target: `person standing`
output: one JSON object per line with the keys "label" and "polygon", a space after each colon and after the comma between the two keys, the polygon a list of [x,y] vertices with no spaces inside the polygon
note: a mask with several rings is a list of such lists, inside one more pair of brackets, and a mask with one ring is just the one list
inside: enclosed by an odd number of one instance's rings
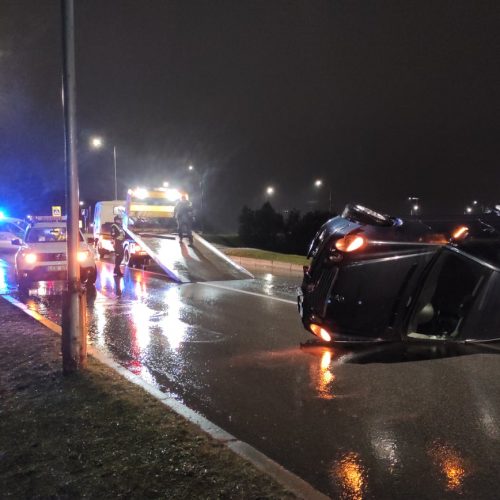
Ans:
{"label": "person standing", "polygon": [[123,276],[120,266],[124,255],[124,247],[125,233],[122,226],[122,219],[118,214],[114,218],[114,222],[111,227],[111,234],[113,241],[115,255],[114,272],[114,276]]}
{"label": "person standing", "polygon": [[193,208],[191,202],[188,200],[186,195],[182,195],[180,199],[177,203],[174,210],[174,217],[176,218],[178,227],[179,241],[182,242],[183,237],[187,237],[191,246],[193,243],[192,229],[193,219]]}

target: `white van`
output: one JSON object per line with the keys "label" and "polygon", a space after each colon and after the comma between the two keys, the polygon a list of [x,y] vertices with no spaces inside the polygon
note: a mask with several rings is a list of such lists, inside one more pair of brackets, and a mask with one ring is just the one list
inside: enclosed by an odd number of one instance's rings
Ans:
{"label": "white van", "polygon": [[96,243],[96,247],[100,257],[104,257],[105,255],[114,251],[112,238],[110,232],[112,224],[116,215],[123,217],[125,210],[125,200],[113,200],[111,201],[100,201],[96,203],[94,211],[93,230],[93,235]]}

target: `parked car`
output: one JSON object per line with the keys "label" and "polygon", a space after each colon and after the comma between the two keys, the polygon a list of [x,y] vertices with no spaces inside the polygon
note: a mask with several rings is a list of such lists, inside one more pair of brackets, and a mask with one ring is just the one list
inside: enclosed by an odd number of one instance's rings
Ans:
{"label": "parked car", "polygon": [[[15,257],[16,280],[20,289],[28,289],[33,282],[51,280],[62,280],[67,278],[67,229],[65,219],[60,217],[35,217],[26,230],[24,241],[14,240],[18,250]],[[81,281],[90,284],[95,284],[97,273],[93,249],[86,241],[81,231],[79,231],[79,249],[77,258],[80,265]]]}
{"label": "parked car", "polygon": [[406,220],[381,214],[359,205],[348,205],[341,216],[333,218],[323,225],[313,240],[308,253],[311,263],[304,268],[304,278],[298,293],[298,306],[304,327],[310,332],[325,341],[371,342],[415,339],[460,342],[482,342],[500,339],[500,217],[494,215],[452,217],[427,220],[412,218]]}
{"label": "parked car", "polygon": [[111,235],[111,226],[114,220],[114,217],[118,215],[123,216],[125,209],[125,200],[111,200],[109,201],[101,201],[97,202],[94,211],[93,232],[96,248],[100,257],[102,258],[106,255],[114,252],[113,243]]}
{"label": "parked car", "polygon": [[22,239],[26,228],[26,223],[21,219],[7,217],[3,217],[0,221],[0,252],[6,252],[10,251],[13,252],[17,251],[17,247],[12,244],[12,240],[17,239]]}

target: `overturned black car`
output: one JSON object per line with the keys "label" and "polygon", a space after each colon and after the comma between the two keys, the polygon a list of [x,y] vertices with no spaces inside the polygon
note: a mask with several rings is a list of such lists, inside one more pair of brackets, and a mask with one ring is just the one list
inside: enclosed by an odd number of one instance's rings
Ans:
{"label": "overturned black car", "polygon": [[405,220],[384,215],[359,205],[347,205],[342,215],[331,219],[320,228],[309,248],[310,266],[305,266],[303,282],[298,292],[298,307],[305,329],[327,342],[370,342],[415,339],[461,342],[500,341],[500,217],[493,215],[452,217],[430,220],[412,218]]}

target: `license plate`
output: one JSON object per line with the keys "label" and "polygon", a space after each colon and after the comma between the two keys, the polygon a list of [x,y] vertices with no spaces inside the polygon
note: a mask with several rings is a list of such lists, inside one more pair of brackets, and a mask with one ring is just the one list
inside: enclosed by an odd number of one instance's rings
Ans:
{"label": "license plate", "polygon": [[65,271],[67,270],[67,266],[65,265],[58,265],[60,266],[54,265],[50,265],[52,266],[47,266],[47,270],[50,271]]}

